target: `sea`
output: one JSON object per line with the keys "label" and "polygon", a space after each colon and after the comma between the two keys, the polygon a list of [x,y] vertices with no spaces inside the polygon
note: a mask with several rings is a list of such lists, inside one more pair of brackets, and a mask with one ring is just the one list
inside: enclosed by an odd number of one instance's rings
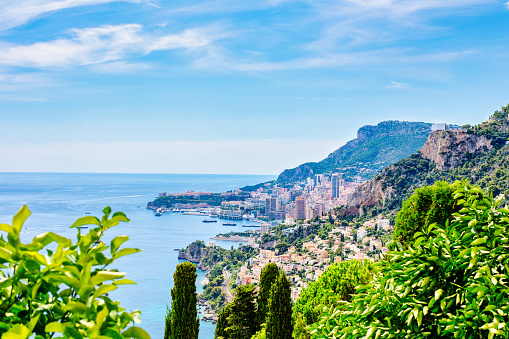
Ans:
{"label": "sea", "polygon": [[[123,285],[109,294],[113,300],[120,300],[120,306],[129,311],[140,310],[142,322],[138,325],[147,331],[153,339],[163,338],[165,316],[167,309],[171,304],[171,289],[173,285],[173,275],[176,265],[181,262],[178,258],[178,249],[183,248],[195,240],[208,241],[217,234],[232,231],[245,231],[244,224],[253,224],[253,221],[234,221],[238,226],[223,226],[221,220],[216,223],[202,223],[204,217],[174,213],[165,213],[157,218],[152,210],[146,210],[147,203],[157,197],[160,192],[176,193],[191,190],[197,191],[220,192],[275,179],[275,176],[253,175],[202,175],[180,174],[117,174],[63,173],[0,173],[0,223],[12,224],[12,217],[23,205],[27,205],[32,213],[22,229],[21,237],[24,242],[28,242],[37,235],[47,231],[51,231],[75,240],[77,231],[69,227],[78,218],[89,215],[101,216],[105,206],[110,206],[113,212],[123,211],[131,221],[127,223],[122,223],[107,231],[103,241],[107,244],[117,235],[128,235],[130,240],[122,246],[142,249],[142,252],[118,259],[112,267],[126,273],[126,278],[136,281],[137,285]],[[215,325],[210,322],[201,321],[199,339],[210,339],[214,337]],[[205,272],[198,270],[197,292],[202,293]],[[217,245],[227,248],[238,247],[239,243],[228,241],[216,241]]]}

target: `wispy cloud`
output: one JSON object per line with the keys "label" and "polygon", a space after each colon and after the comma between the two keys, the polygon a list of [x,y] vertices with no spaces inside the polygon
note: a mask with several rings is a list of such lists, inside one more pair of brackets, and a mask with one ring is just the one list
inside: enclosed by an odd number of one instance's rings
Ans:
{"label": "wispy cloud", "polygon": [[0,2],[0,31],[4,30],[24,24],[34,18],[46,13],[74,7],[90,5],[96,5],[114,2],[130,2],[137,3],[144,2],[141,0],[4,0]]}
{"label": "wispy cloud", "polygon": [[136,72],[149,70],[154,68],[154,65],[147,63],[134,62],[120,61],[114,61],[112,62],[107,62],[99,64],[95,64],[91,66],[92,70],[99,73],[113,74],[122,73],[132,73]]}
{"label": "wispy cloud", "polygon": [[389,86],[383,87],[383,89],[396,88],[400,88],[405,87],[405,84],[393,81],[392,79],[391,81],[391,85]]}
{"label": "wispy cloud", "polygon": [[66,67],[96,64],[124,59],[133,56],[142,56],[157,50],[186,49],[191,49],[205,46],[209,44],[215,39],[219,38],[218,27],[189,29],[176,34],[158,35],[143,32],[143,27],[138,24],[124,24],[126,25],[108,26],[71,30],[72,37],[59,39],[27,45],[0,44],[0,48],[4,51],[0,55],[0,64],[12,66],[33,67],[43,68],[48,67]]}

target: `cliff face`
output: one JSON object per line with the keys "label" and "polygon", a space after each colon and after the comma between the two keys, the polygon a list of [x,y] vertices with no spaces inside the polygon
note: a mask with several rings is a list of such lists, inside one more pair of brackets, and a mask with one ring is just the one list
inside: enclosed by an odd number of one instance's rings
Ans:
{"label": "cliff face", "polygon": [[358,187],[352,194],[343,213],[347,215],[363,215],[365,210],[379,203],[383,206],[385,206],[386,201],[391,198],[394,190],[392,187],[383,188],[383,182],[382,178],[375,178],[366,182]]}
{"label": "cliff face", "polygon": [[280,174],[277,181],[281,183],[300,181],[317,174],[328,173],[335,171],[342,172],[345,179],[349,181],[349,176],[361,175],[366,179],[370,179],[383,168],[401,159],[409,156],[421,148],[430,132],[430,124],[419,122],[384,121],[376,125],[367,125],[360,128],[357,133],[357,137],[333,152],[326,158],[319,162],[309,162],[292,169],[287,169]]}
{"label": "cliff face", "polygon": [[203,258],[208,254],[211,249],[206,247],[203,241],[195,241],[189,245],[184,249],[179,250],[178,259],[186,260],[197,264],[197,268],[205,271],[209,269],[208,267],[204,266],[201,262],[202,258]]}
{"label": "cliff face", "polygon": [[489,150],[493,147],[490,140],[483,136],[479,136],[460,131],[436,131],[429,136],[421,151],[421,155],[425,158],[431,160],[439,170],[446,170],[456,168],[477,153]]}

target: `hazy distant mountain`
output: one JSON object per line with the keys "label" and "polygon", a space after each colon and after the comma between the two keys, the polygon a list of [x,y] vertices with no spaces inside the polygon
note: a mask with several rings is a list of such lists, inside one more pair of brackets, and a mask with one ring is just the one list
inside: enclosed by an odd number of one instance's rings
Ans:
{"label": "hazy distant mountain", "polygon": [[360,128],[357,133],[357,137],[330,154],[327,158],[319,162],[309,162],[292,169],[286,169],[279,176],[276,182],[285,183],[299,181],[318,174],[334,172],[341,172],[347,181],[352,181],[354,177],[358,175],[365,180],[370,179],[383,168],[404,158],[421,149],[429,134],[431,124],[420,122],[384,121],[375,126],[367,125]]}

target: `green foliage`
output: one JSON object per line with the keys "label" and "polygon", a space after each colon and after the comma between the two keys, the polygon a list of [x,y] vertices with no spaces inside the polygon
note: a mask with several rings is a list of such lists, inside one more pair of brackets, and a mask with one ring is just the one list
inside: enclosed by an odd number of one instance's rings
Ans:
{"label": "green foliage", "polygon": [[509,334],[507,324],[509,320],[509,288],[507,282],[509,271],[509,208],[500,206],[501,200],[485,196],[481,189],[462,182],[454,193],[454,198],[460,209],[453,217],[452,221],[444,224],[432,224],[416,233],[413,245],[406,250],[388,252],[386,258],[378,264],[380,272],[372,283],[358,289],[357,294],[350,302],[345,302],[325,308],[320,321],[312,327],[313,338],[419,338],[423,337],[438,338],[507,338]]}
{"label": "green foliage", "polygon": [[452,219],[452,214],[460,209],[456,204],[452,194],[458,188],[458,185],[449,185],[448,183],[440,181],[431,186],[427,186],[417,189],[414,194],[405,201],[402,208],[397,215],[394,233],[394,240],[399,242],[405,248],[409,246],[413,241],[413,237],[416,232],[426,228],[433,223],[444,224]]}
{"label": "green foliage", "polygon": [[153,201],[148,203],[147,206],[151,208],[157,208],[164,207],[168,208],[173,207],[178,203],[185,204],[194,204],[205,203],[211,206],[221,206],[222,201],[244,201],[245,199],[251,197],[247,194],[233,195],[224,195],[217,193],[207,195],[170,195],[162,197],[157,198]]}
{"label": "green foliage", "polygon": [[252,336],[251,339],[266,339],[266,325],[265,323],[261,325],[261,329],[255,333],[256,334]]}
{"label": "green foliage", "polygon": [[[100,241],[106,231],[120,222],[129,222],[124,213],[117,212],[110,216],[111,210],[108,206],[103,210],[104,214],[101,219],[91,216],[80,218],[70,227],[77,227],[77,240],[74,244],[71,240],[51,232],[46,232],[33,238],[31,243],[23,244],[19,237],[24,223],[31,213],[24,205],[13,218],[12,226],[7,224],[0,224],[0,231],[5,232],[8,238],[0,237],[0,333],[3,338],[25,339],[29,337],[40,339],[56,336],[66,338],[151,338],[144,330],[138,327],[127,328],[131,322],[139,322],[140,311],[136,311],[129,313],[119,306],[119,302],[111,300],[107,295],[120,285],[134,283],[128,279],[124,279],[125,273],[109,268],[117,258],[141,251],[137,249],[120,248],[123,243],[128,240],[128,236],[118,236],[111,241],[110,247]],[[87,234],[82,234],[81,226],[92,225]]]}
{"label": "green foliage", "polygon": [[226,339],[250,339],[256,332],[258,325],[255,320],[256,316],[255,287],[252,285],[244,285],[237,288],[235,297],[231,304],[231,313],[228,318],[228,327],[224,330],[227,334]]}
{"label": "green foliage", "polygon": [[281,271],[275,283],[272,284],[268,309],[269,311],[266,320],[266,339],[291,339],[293,331],[292,318],[292,305],[290,283],[286,277],[284,271]]}
{"label": "green foliage", "polygon": [[165,339],[197,339],[199,330],[199,319],[197,316],[197,310],[196,306],[197,302],[196,289],[196,269],[195,265],[189,262],[185,262],[177,265],[174,275],[174,286],[171,291],[172,301],[171,308],[168,313],[165,323],[168,325],[165,329]]}
{"label": "green foliage", "polygon": [[257,321],[259,325],[265,323],[268,311],[268,307],[272,285],[276,281],[279,274],[279,270],[278,266],[274,263],[268,263],[263,269],[260,275],[260,279],[259,290],[257,298]]}
{"label": "green foliage", "polygon": [[340,300],[347,301],[351,299],[356,290],[356,286],[366,284],[370,282],[374,274],[375,266],[372,262],[367,259],[363,261],[358,260],[344,261],[340,263],[335,263],[322,273],[316,281],[309,284],[307,288],[301,291],[300,295],[293,309],[294,319],[303,318],[309,324],[317,322],[320,315],[321,309],[317,307],[320,305],[324,306],[331,305]]}
{"label": "green foliage", "polygon": [[221,338],[224,339],[229,339],[229,336],[226,330],[226,329],[229,325],[228,324],[228,319],[232,314],[232,303],[230,303],[221,309],[221,310],[218,315],[218,319],[216,325],[214,338],[217,339]]}

